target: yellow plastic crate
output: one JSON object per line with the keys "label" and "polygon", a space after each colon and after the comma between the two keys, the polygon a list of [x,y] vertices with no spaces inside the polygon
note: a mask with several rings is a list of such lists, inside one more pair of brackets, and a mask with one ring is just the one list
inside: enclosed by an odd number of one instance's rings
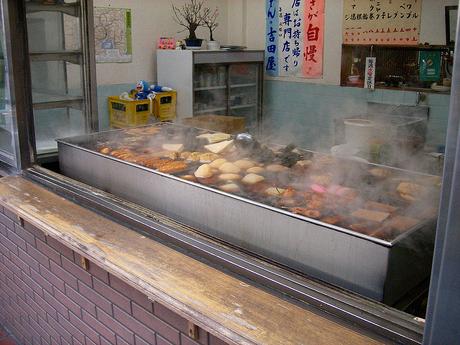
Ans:
{"label": "yellow plastic crate", "polygon": [[145,125],[149,123],[150,115],[153,115],[158,121],[173,121],[176,117],[176,103],[177,95],[176,91],[158,93],[152,103],[153,107],[153,112],[151,108],[151,102],[149,99],[136,101],[123,100],[118,96],[111,96],[108,98],[110,119],[110,125],[114,128],[122,128],[140,126]]}
{"label": "yellow plastic crate", "polygon": [[149,117],[151,113],[150,108],[150,100],[146,100],[132,101],[120,99],[120,96],[108,96],[108,102],[110,118],[110,126],[114,128],[122,128],[139,126],[148,124],[149,120]]}
{"label": "yellow plastic crate", "polygon": [[162,92],[157,94],[153,103],[154,109],[153,113],[156,118],[160,121],[173,121],[176,117],[176,103],[177,95],[176,91],[171,91],[169,92]]}

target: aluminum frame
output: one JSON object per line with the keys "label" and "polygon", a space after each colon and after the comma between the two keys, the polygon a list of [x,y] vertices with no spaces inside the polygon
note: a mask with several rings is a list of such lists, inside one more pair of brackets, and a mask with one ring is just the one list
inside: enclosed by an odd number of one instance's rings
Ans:
{"label": "aluminum frame", "polygon": [[13,134],[15,145],[15,158],[7,160],[0,156],[0,160],[14,170],[18,171],[30,167],[36,159],[35,138],[33,128],[32,96],[30,90],[30,67],[28,57],[27,31],[25,11],[25,5],[23,1],[9,0],[1,0],[2,11],[5,30],[5,42],[7,59],[9,72],[8,75],[8,81],[10,92],[12,117],[14,133]]}
{"label": "aluminum frame", "polygon": [[[453,79],[447,137],[443,184],[433,264],[427,314],[427,321],[424,336],[423,344],[428,345],[460,344],[460,334],[460,245],[460,57],[458,47],[455,52],[454,62]],[[459,24],[457,21],[457,33],[456,42],[460,42]]]}

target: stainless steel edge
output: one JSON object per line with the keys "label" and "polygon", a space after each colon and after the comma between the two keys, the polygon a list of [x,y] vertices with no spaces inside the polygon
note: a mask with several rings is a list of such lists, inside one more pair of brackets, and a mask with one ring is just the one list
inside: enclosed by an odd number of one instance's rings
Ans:
{"label": "stainless steel edge", "polygon": [[376,333],[403,344],[421,344],[423,324],[415,320],[412,316],[356,295],[348,293],[304,277],[249,255],[243,253],[239,250],[221,244],[195,233],[194,229],[189,228],[154,212],[94,188],[39,167],[35,167],[24,172],[25,177],[41,184],[59,194],[92,209],[114,217],[123,222],[127,222],[135,231],[141,231],[154,239],[166,240],[173,245],[177,245],[214,263],[264,286],[308,304],[358,325]]}
{"label": "stainless steel edge", "polygon": [[[393,269],[389,267],[391,246],[356,236],[322,223],[280,212],[276,209],[240,198],[192,183],[187,183],[175,177],[130,164],[60,141],[58,142],[61,168],[65,175],[117,195],[196,228],[210,235],[288,266],[314,277],[359,293],[377,300],[386,300],[384,293],[392,295],[393,291],[384,288],[387,276]],[[412,269],[409,265],[405,265],[401,271]],[[411,288],[411,284],[406,284],[402,287],[406,290]],[[418,284],[421,278],[410,283]],[[390,297],[397,300],[399,295]]]}

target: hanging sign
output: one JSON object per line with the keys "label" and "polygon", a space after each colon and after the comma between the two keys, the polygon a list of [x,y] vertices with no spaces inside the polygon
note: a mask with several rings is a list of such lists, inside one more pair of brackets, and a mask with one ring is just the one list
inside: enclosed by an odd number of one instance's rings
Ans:
{"label": "hanging sign", "polygon": [[291,76],[311,78],[321,78],[323,69],[324,25],[324,0],[266,0],[266,73],[271,76]]}
{"label": "hanging sign", "polygon": [[365,79],[364,88],[367,88],[373,90],[375,89],[375,82],[376,62],[376,58],[374,57],[367,57],[366,60]]}
{"label": "hanging sign", "polygon": [[421,6],[423,0],[344,0],[343,23],[343,44],[366,45],[370,44],[377,45],[418,45],[420,34]]}
{"label": "hanging sign", "polygon": [[438,81],[441,76],[441,51],[420,51],[419,54],[420,78],[421,81]]}

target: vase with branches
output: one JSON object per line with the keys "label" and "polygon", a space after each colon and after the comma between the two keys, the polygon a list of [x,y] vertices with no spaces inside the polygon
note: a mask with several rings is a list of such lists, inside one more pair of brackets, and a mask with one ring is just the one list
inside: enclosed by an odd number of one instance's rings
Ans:
{"label": "vase with branches", "polygon": [[188,47],[201,47],[202,39],[197,38],[196,31],[199,27],[204,26],[203,15],[204,4],[204,0],[190,0],[190,2],[183,5],[179,6],[172,5],[173,14],[173,18],[175,22],[185,28],[180,32],[184,31],[188,31],[189,35],[187,39],[185,40]]}

